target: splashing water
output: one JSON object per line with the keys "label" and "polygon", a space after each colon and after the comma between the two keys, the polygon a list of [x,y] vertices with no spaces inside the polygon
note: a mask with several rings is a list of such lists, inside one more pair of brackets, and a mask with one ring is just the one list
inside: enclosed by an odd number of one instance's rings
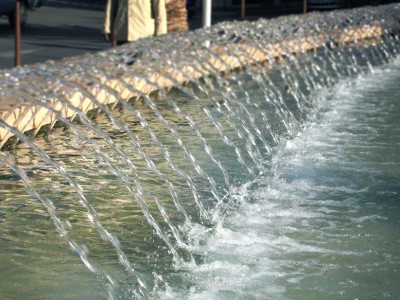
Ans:
{"label": "splashing water", "polygon": [[[397,122],[400,72],[398,28],[399,4],[378,8],[258,21],[253,23],[226,23],[206,30],[145,40],[107,52],[3,72],[0,76],[0,104],[11,96],[18,100],[14,106],[33,105],[46,109],[56,118],[52,124],[31,136],[4,121],[4,109],[0,126],[16,136],[0,152],[0,297],[7,299],[143,299],[147,298],[238,299],[274,299],[389,298],[398,295],[399,240],[397,215],[400,177],[398,173],[400,134]],[[87,98],[96,111],[87,115],[68,100],[72,92]],[[158,91],[149,96],[128,80],[139,74],[158,74],[142,79],[146,83]],[[111,105],[102,103],[90,93],[92,86],[101,89],[117,100]],[[220,69],[230,69],[223,55],[234,57],[242,67],[228,76],[221,76]],[[136,98],[125,102],[110,83],[116,81]],[[363,37],[354,34],[354,28],[379,28],[379,36]],[[268,57],[268,61],[255,61],[253,54],[257,51]],[[161,86],[156,76],[171,81],[173,88]],[[303,51],[293,51],[293,45],[285,40],[301,42]],[[274,57],[269,56],[275,43],[279,43],[281,52]],[[307,44],[322,41],[317,49],[307,52]],[[66,108],[74,113],[69,119],[61,113]],[[208,74],[201,78],[188,76],[195,73]],[[253,52],[242,51],[250,45]]]}
{"label": "splashing water", "polygon": [[398,149],[400,140],[400,130],[395,121],[398,115],[400,94],[397,87],[400,77],[400,59],[391,66],[374,71],[372,75],[339,83],[334,90],[329,89],[316,95],[320,108],[315,119],[310,122],[292,139],[283,141],[276,149],[268,171],[263,175],[238,187],[233,196],[237,205],[211,230],[199,227],[193,228],[189,235],[196,252],[204,258],[201,263],[181,266],[182,275],[192,288],[162,294],[160,298],[173,299],[181,298],[188,299],[323,299],[390,298],[395,297],[399,291],[398,285],[400,260],[398,224],[400,181]]}

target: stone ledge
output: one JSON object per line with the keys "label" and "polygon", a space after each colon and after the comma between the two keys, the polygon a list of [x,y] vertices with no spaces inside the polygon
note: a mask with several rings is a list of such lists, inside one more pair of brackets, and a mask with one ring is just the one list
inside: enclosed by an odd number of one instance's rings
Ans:
{"label": "stone ledge", "polygon": [[[123,73],[120,79],[97,78],[114,92],[118,94],[122,100],[127,100],[140,95],[132,90],[139,91],[143,94],[148,94],[153,91],[157,90],[157,86],[164,88],[171,88],[176,83],[183,84],[188,81],[187,78],[198,78],[211,75],[210,66],[222,73],[244,67],[249,64],[268,62],[270,59],[283,58],[287,52],[294,54],[306,51],[310,51],[326,45],[328,41],[323,35],[305,37],[294,40],[289,40],[273,44],[266,44],[261,50],[247,43],[229,44],[224,48],[212,45],[211,50],[218,54],[218,58],[209,56],[207,63],[202,65],[196,65],[196,70],[190,66],[185,66],[179,70],[169,67],[164,70],[170,77],[175,78],[175,83],[162,74],[146,72],[141,74],[141,77],[133,77]],[[0,101],[0,119],[9,125],[14,127],[23,132],[34,130],[35,135],[42,126],[55,123],[56,114],[43,106],[27,103],[17,97],[10,97]],[[347,28],[345,32],[337,32],[329,39],[337,43],[356,44],[372,40],[379,41],[383,33],[383,29],[378,26],[366,25],[361,27]],[[90,98],[76,91],[72,92],[66,91],[66,96],[71,106],[80,109],[84,114],[98,107]],[[108,89],[96,86],[90,87],[90,83],[86,83],[87,92],[99,102],[106,105],[119,101]],[[65,118],[71,118],[76,114],[72,109],[64,105],[57,99],[52,99],[47,102]],[[12,135],[7,129],[0,127],[0,149]],[[74,83],[74,76],[70,75],[65,80]],[[40,81],[45,79],[38,77],[29,79]],[[155,81],[155,85],[148,83]],[[128,85],[133,89],[127,88]]]}

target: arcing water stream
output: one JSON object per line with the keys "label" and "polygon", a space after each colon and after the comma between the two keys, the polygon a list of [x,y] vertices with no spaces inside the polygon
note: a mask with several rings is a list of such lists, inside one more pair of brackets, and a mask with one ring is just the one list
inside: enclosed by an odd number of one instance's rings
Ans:
{"label": "arcing water stream", "polygon": [[199,227],[192,229],[189,235],[196,253],[202,254],[204,260],[200,263],[182,266],[182,272],[192,288],[175,291],[166,295],[172,299],[370,299],[376,298],[387,299],[397,298],[400,261],[398,222],[400,185],[399,160],[400,127],[396,125],[399,112],[399,99],[400,61],[396,60],[392,66],[374,70],[373,74],[337,84],[334,89],[322,91],[315,95],[318,107],[316,117],[306,123],[304,128],[292,139],[284,141],[275,149],[266,173],[238,187],[232,197],[237,205],[211,230]]}
{"label": "arcing water stream", "polygon": [[[17,98],[20,104],[46,108],[58,121],[47,133],[44,129],[33,137],[1,119],[0,126],[13,134],[21,142],[7,145],[0,152],[0,299],[119,299],[146,298],[188,299],[317,299],[394,298],[399,294],[400,237],[398,226],[400,181],[398,148],[400,144],[398,83],[400,79],[399,4],[301,18],[296,16],[252,23],[226,23],[205,31],[145,40],[109,52],[8,71],[0,75],[1,99]],[[291,44],[280,44],[285,51],[265,64],[255,60],[251,53],[240,51],[244,45],[268,54],[272,44],[284,39],[301,41],[310,36],[325,41],[318,49],[293,53]],[[166,89],[153,75],[143,79],[159,90],[148,97],[125,77],[141,74],[157,74],[173,83],[173,89]],[[224,48],[224,53],[242,53],[237,58],[244,68],[223,77],[216,65],[226,63],[212,45]],[[98,111],[87,115],[67,100],[72,91],[89,98]],[[126,91],[141,97],[126,103],[108,83],[117,78]],[[362,41],[351,33],[354,28],[380,28],[382,34]],[[90,93],[92,86],[99,87],[117,99],[117,103],[106,105]],[[202,73],[206,68],[210,76],[197,79],[182,72],[186,68]],[[61,112],[66,109],[74,111],[74,118],[68,118]],[[182,86],[179,75],[189,81]],[[338,37],[342,32],[347,39]]]}

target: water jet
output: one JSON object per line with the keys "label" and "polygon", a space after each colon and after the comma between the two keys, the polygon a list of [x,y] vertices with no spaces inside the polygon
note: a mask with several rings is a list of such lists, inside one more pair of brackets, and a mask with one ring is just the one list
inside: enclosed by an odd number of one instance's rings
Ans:
{"label": "water jet", "polygon": [[[392,5],[246,22],[222,23],[210,28],[149,39],[103,52],[2,71],[0,75],[0,228],[1,291],[3,298],[112,299],[180,298],[209,299],[258,298],[322,298],[326,295],[350,297],[393,295],[397,292],[399,257],[396,213],[399,209],[396,196],[400,190],[396,147],[400,142],[396,114],[399,110],[396,83],[400,78],[399,49],[400,5]],[[369,283],[378,276],[384,278],[386,284]],[[22,281],[30,290],[20,288]]]}

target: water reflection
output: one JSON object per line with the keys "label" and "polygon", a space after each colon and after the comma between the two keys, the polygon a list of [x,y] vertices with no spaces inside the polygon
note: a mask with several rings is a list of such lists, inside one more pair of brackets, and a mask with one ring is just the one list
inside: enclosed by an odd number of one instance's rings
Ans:
{"label": "water reflection", "polygon": [[[47,109],[54,119],[48,131],[44,128],[33,137],[0,120],[0,126],[12,132],[21,142],[5,146],[0,154],[0,225],[2,229],[0,259],[2,269],[0,287],[6,298],[55,298],[59,299],[146,298],[170,288],[188,290],[192,284],[182,277],[182,266],[202,265],[207,259],[207,249],[202,248],[202,240],[193,238],[193,231],[200,235],[218,231],[219,225],[238,205],[238,189],[271,172],[282,142],[295,136],[321,112],[316,95],[324,89],[335,87],[339,81],[370,73],[375,66],[388,64],[400,52],[396,28],[394,22],[399,5],[322,15],[314,15],[248,23],[227,23],[202,31],[147,40],[106,52],[4,72],[0,77],[2,99],[18,96],[20,107],[28,104]],[[295,39],[304,45],[304,38],[311,35],[324,42],[317,51],[292,52],[294,46],[289,43],[282,45],[283,51],[265,64],[254,61],[252,53],[259,51],[265,56],[275,50],[270,44]],[[380,28],[386,34],[369,38],[357,48],[359,37],[342,29],[349,39],[339,39],[337,30],[340,23],[349,28]],[[243,68],[226,77],[217,72],[217,66],[228,68],[227,63],[221,59],[221,55],[229,55],[242,62]],[[159,91],[149,96],[141,92],[134,78],[152,73],[140,82]],[[92,95],[94,88],[107,94],[114,103],[105,105]],[[171,82],[175,87],[166,89],[156,80],[161,77]],[[75,105],[68,101],[70,95],[79,95],[82,103]],[[86,105],[97,109],[88,115],[81,112]],[[61,112],[67,109],[74,113],[67,119]],[[190,76],[201,73],[210,75],[201,79]],[[19,282],[24,282],[31,290],[20,289]],[[113,88],[122,90],[127,96],[120,96]],[[288,181],[296,181],[288,171]],[[112,86],[117,78],[120,86]]]}

